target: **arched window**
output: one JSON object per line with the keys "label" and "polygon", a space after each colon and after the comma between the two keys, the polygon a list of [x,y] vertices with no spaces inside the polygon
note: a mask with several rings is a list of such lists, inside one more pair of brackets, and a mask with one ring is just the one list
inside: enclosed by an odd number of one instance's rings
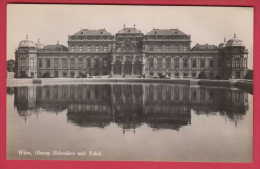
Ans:
{"label": "arched window", "polygon": [[72,58],[70,60],[70,68],[73,69],[75,68],[75,60],[76,59]]}
{"label": "arched window", "polygon": [[197,61],[195,57],[193,60],[192,58],[192,68],[196,68],[197,66]]}
{"label": "arched window", "polygon": [[121,61],[117,59],[114,64],[114,74],[121,74]]}
{"label": "arched window", "polygon": [[166,59],[166,69],[170,69],[171,67],[171,59],[172,58],[168,57]]}
{"label": "arched window", "polygon": [[137,60],[136,60],[134,64],[134,74],[139,75],[143,74],[142,73],[142,65],[141,61]]}
{"label": "arched window", "polygon": [[188,68],[188,58],[183,58],[183,68]]}
{"label": "arched window", "polygon": [[51,62],[50,64],[50,59],[48,57],[46,60],[46,68],[50,68]]}
{"label": "arched window", "polygon": [[58,58],[54,58],[54,68],[58,68],[59,66],[59,59]]}
{"label": "arched window", "polygon": [[179,67],[179,58],[174,58],[174,68],[178,69]]}
{"label": "arched window", "polygon": [[206,59],[202,58],[200,60],[200,67],[203,68],[205,67],[205,60]]}
{"label": "arched window", "polygon": [[83,68],[83,58],[81,56],[78,60],[78,68],[81,69]]}
{"label": "arched window", "polygon": [[154,58],[152,57],[151,56],[148,60],[149,69],[153,69],[154,65]]}
{"label": "arched window", "polygon": [[40,58],[38,59],[39,67],[42,68],[42,59]]}
{"label": "arched window", "polygon": [[64,69],[68,68],[68,60],[65,58],[63,58],[62,61],[62,68],[64,68]]}
{"label": "arched window", "polygon": [[158,69],[162,69],[162,57],[158,57],[157,60],[157,67]]}

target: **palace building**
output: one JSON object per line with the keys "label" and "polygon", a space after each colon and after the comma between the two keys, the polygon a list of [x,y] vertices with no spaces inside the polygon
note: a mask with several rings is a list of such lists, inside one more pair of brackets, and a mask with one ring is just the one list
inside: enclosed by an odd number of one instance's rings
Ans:
{"label": "palace building", "polygon": [[247,67],[248,51],[241,41],[236,36],[218,45],[200,44],[191,47],[191,36],[178,29],[153,29],[145,34],[135,27],[124,27],[114,35],[110,33],[105,29],[89,30],[91,29],[83,29],[73,34],[68,36],[68,47],[59,43],[55,44],[43,45],[39,41],[35,43],[27,38],[21,41],[15,53],[15,78],[42,78],[75,77],[84,78],[94,76],[123,77],[157,77],[180,78],[199,78],[222,79],[242,79],[246,76]]}

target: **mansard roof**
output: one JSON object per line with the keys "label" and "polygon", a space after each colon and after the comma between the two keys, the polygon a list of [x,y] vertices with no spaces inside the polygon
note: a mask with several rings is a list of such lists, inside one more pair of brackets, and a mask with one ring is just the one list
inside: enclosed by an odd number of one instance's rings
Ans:
{"label": "mansard roof", "polygon": [[66,46],[59,44],[51,45],[53,44],[44,46],[43,50],[50,51],[68,51],[68,48]]}
{"label": "mansard roof", "polygon": [[219,48],[215,45],[205,44],[198,44],[198,43],[190,50],[195,51],[205,51],[212,50],[216,50]]}
{"label": "mansard roof", "polygon": [[146,34],[146,35],[150,36],[148,35],[161,35],[165,36],[174,35],[188,35],[178,29],[152,29],[151,31]]}
{"label": "mansard roof", "polygon": [[84,35],[91,36],[106,35],[111,36],[113,35],[109,32],[104,28],[102,29],[83,29],[79,31],[72,35]]}

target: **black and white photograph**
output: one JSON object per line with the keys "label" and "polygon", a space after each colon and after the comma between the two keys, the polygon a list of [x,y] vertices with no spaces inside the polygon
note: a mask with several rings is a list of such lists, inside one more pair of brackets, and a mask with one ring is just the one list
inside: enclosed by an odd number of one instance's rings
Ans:
{"label": "black and white photograph", "polygon": [[7,4],[7,106],[7,160],[62,160],[95,161],[153,161],[176,162],[252,162],[253,158],[253,7],[186,6],[130,5],[115,5],[29,4]]}

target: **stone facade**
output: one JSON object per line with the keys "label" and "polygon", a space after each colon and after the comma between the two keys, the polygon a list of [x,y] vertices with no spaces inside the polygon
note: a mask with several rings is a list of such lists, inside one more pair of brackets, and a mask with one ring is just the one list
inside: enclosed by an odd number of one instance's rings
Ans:
{"label": "stone facade", "polygon": [[68,47],[58,43],[54,45],[42,45],[39,41],[36,43],[27,39],[21,41],[15,53],[16,61],[16,78],[30,77],[28,78],[59,77],[80,77],[82,78],[96,76],[123,77],[143,77],[194,78],[227,79],[233,78],[238,79],[244,78],[247,70],[247,62],[248,52],[242,42],[235,36],[226,42],[216,45],[204,44],[206,45],[197,44],[191,48],[191,36],[177,29],[154,29],[145,34],[134,27],[125,27],[113,35],[104,29],[91,30],[87,29],[83,29],[68,37]]}

